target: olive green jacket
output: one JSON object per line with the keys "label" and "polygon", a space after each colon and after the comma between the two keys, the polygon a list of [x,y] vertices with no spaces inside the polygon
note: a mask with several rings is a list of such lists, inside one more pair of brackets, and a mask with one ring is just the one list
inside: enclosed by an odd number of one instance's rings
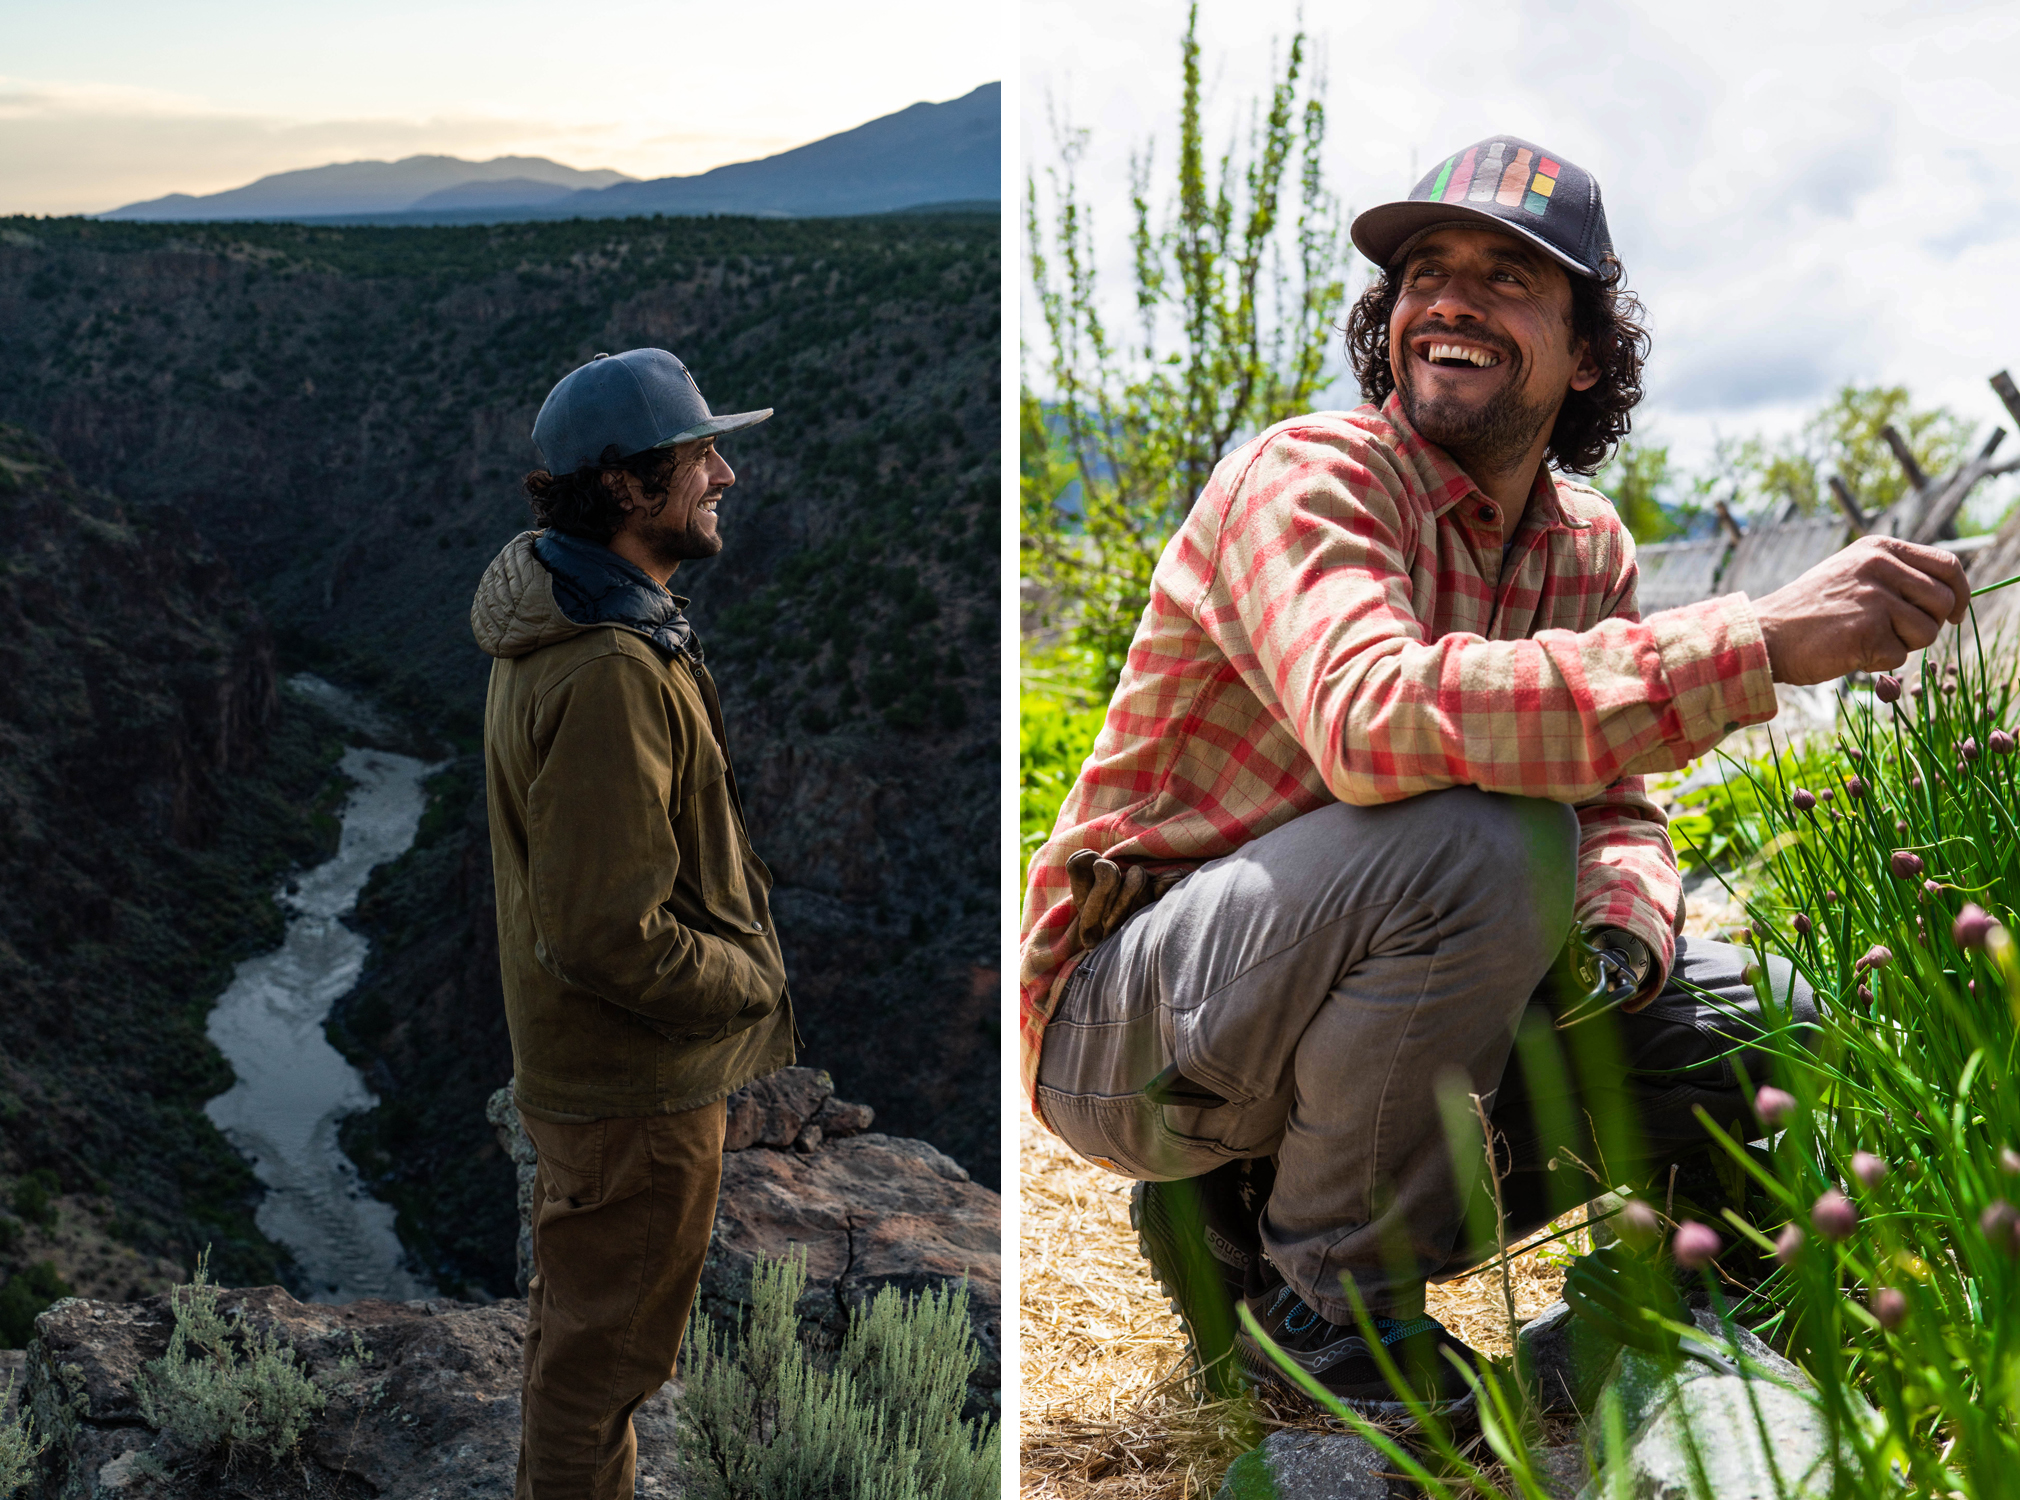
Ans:
{"label": "olive green jacket", "polygon": [[723,741],[714,685],[705,670],[680,652],[667,657],[643,632],[618,624],[577,625],[556,604],[552,578],[524,532],[506,547],[483,576],[472,606],[472,633],[494,659],[486,706],[485,749],[501,967],[519,1107],[538,1118],[564,1122],[695,1109],[793,1060],[794,1028],[781,955],[768,907],[771,876],[751,847]]}

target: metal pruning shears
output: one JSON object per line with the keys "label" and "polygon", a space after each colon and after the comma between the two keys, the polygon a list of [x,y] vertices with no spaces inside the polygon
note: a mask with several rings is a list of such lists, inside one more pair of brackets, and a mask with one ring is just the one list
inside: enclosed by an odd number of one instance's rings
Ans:
{"label": "metal pruning shears", "polygon": [[1645,985],[1655,959],[1643,940],[1616,927],[1574,931],[1568,946],[1572,971],[1583,994],[1555,1020],[1556,1029],[1563,1030],[1632,1001]]}

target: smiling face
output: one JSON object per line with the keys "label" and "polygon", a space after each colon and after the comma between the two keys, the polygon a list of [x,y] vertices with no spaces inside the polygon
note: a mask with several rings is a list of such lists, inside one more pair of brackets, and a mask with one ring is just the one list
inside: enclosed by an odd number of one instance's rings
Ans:
{"label": "smiling face", "polygon": [[1503,475],[1532,476],[1567,391],[1588,389],[1598,378],[1598,368],[1572,335],[1569,275],[1548,256],[1512,236],[1484,227],[1444,227],[1431,232],[1410,249],[1400,268],[1400,289],[1389,322],[1390,364],[1405,413],[1420,435],[1448,451],[1477,482]]}
{"label": "smiling face", "polygon": [[735,473],[715,449],[713,436],[678,445],[673,451],[674,464],[671,473],[656,487],[628,471],[605,471],[626,490],[622,504],[625,514],[622,527],[608,546],[664,583],[682,561],[706,558],[721,552],[723,543],[717,524],[717,507],[726,488],[735,483]]}

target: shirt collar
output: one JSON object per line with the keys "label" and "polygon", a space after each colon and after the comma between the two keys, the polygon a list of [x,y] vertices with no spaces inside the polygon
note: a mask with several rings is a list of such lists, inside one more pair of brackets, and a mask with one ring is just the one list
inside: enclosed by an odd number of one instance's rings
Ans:
{"label": "shirt collar", "polygon": [[[1470,494],[1483,493],[1446,451],[1419,435],[1405,416],[1398,391],[1392,391],[1380,407],[1380,414],[1397,435],[1396,451],[1411,467],[1430,500],[1434,519],[1442,516]],[[1523,524],[1547,530],[1584,530],[1591,523],[1569,516],[1562,503],[1555,477],[1547,464],[1540,467],[1529,498]]]}

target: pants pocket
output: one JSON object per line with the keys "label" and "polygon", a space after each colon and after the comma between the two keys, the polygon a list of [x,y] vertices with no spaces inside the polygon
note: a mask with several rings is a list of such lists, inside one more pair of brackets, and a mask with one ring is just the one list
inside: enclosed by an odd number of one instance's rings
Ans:
{"label": "pants pocket", "polygon": [[579,1124],[562,1124],[536,1119],[522,1113],[522,1124],[538,1156],[536,1181],[543,1201],[535,1209],[555,1205],[555,1212],[593,1207],[603,1199],[606,1187],[605,1155],[608,1121],[597,1121]]}

